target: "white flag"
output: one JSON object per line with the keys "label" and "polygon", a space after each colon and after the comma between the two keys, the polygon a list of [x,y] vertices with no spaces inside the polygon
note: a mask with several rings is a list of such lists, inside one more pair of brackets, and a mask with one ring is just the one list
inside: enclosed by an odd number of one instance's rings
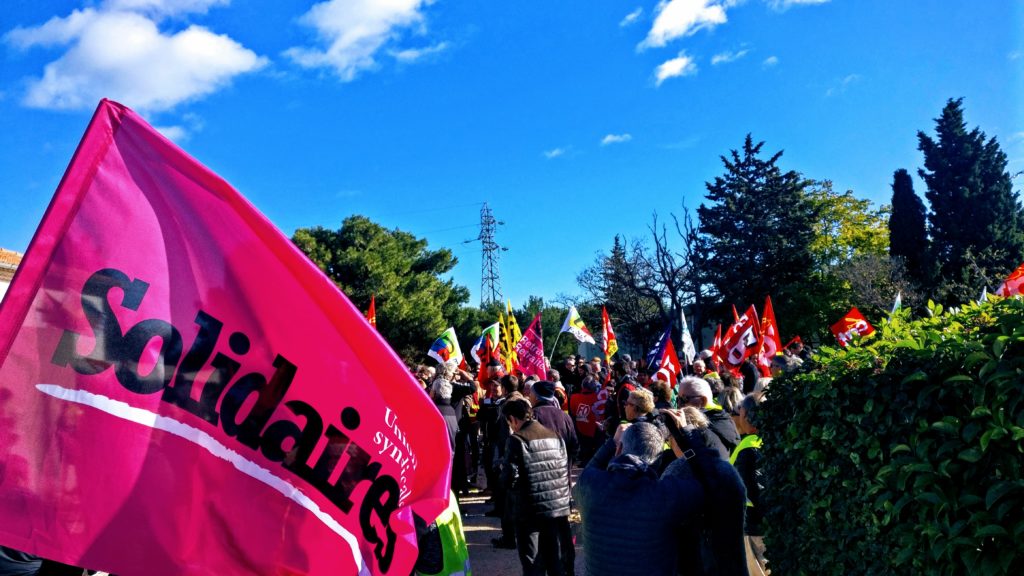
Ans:
{"label": "white flag", "polygon": [[692,364],[696,355],[696,349],[690,333],[688,327],[684,311],[680,309],[682,337],[683,353],[687,363]]}

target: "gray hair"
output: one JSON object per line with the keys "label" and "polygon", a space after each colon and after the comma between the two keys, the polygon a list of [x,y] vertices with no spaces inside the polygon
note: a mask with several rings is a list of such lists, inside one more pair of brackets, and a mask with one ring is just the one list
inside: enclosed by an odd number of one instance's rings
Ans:
{"label": "gray hair", "polygon": [[700,429],[707,429],[710,425],[707,417],[701,410],[691,406],[687,406],[681,409],[688,424]]}
{"label": "gray hair", "polygon": [[622,454],[628,454],[636,457],[649,466],[658,458],[664,448],[665,436],[659,427],[653,424],[645,422],[640,422],[631,425],[624,431],[621,438],[622,448]]}
{"label": "gray hair", "polygon": [[762,394],[755,392],[745,396],[740,404],[739,408],[745,412],[746,417],[749,422],[758,409],[758,405],[762,403],[764,399]]}
{"label": "gray hair", "polygon": [[767,389],[772,380],[772,377],[763,377],[758,379],[752,392],[759,394],[763,394]]}
{"label": "gray hair", "polygon": [[687,376],[679,380],[678,389],[681,396],[686,396],[685,392],[688,388],[693,390],[695,396],[702,396],[705,400],[705,406],[712,401],[713,395],[709,383],[705,380],[701,378],[693,376]]}
{"label": "gray hair", "polygon": [[437,377],[443,379],[451,381],[454,377],[458,368],[454,361],[448,361],[438,365],[436,373]]}

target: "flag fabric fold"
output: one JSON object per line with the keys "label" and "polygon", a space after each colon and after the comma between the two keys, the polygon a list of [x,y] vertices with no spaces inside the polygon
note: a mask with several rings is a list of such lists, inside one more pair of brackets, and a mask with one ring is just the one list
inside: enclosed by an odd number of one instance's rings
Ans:
{"label": "flag fabric fold", "polygon": [[522,334],[520,330],[509,299],[507,302],[507,308],[506,313],[502,322],[502,344],[501,348],[506,370],[510,373],[514,371],[518,365],[518,358],[515,349],[516,344],[522,339]]}
{"label": "flag fabric fold", "polygon": [[525,376],[534,375],[545,380],[547,376],[544,354],[541,317],[539,312],[534,318],[521,338],[515,346],[515,351],[519,359],[519,369]]}
{"label": "flag fabric fold", "polygon": [[560,333],[568,332],[574,336],[577,341],[592,344],[596,344],[595,340],[588,329],[586,327],[575,306],[570,306],[569,310],[561,328]]}
{"label": "flag fabric fold", "polygon": [[684,311],[680,308],[681,329],[682,333],[681,338],[683,349],[683,354],[688,364],[692,364],[696,356],[696,349],[692,337],[688,328],[688,324],[686,320]]}
{"label": "flag fabric fold", "polygon": [[471,356],[479,365],[483,365],[491,356],[484,357],[485,341],[489,350],[489,355],[498,352],[500,340],[500,321],[484,328],[479,337],[471,348]]}
{"label": "flag fabric fold", "polygon": [[446,508],[451,458],[445,423],[404,364],[352,303],[288,239],[234,189],[123,106],[104,100],[99,106],[59,186],[0,309],[0,377],[4,394],[0,427],[0,544],[59,561],[114,573],[177,576],[264,574],[410,574],[417,556],[413,513],[432,521]]}
{"label": "flag fabric fold", "polygon": [[771,300],[769,295],[766,299],[763,311],[763,317],[761,321],[761,345],[757,363],[759,367],[764,375],[770,375],[770,368],[772,361],[776,354],[782,351],[781,340],[778,327]]}
{"label": "flag fabric fold", "polygon": [[1021,264],[1018,268],[1011,273],[997,290],[997,295],[1004,297],[1008,297],[1021,294],[1024,286],[1024,264]]}
{"label": "flag fabric fold", "polygon": [[733,371],[737,370],[744,361],[758,350],[758,344],[760,340],[760,327],[755,307],[751,305],[745,313],[739,317],[735,323],[729,327],[722,339],[720,354],[728,368]]}
{"label": "flag fabric fold", "polygon": [[617,340],[608,315],[606,308],[602,305],[602,348],[606,361],[610,364],[612,356],[617,352],[618,348]]}
{"label": "flag fabric fold", "polygon": [[463,364],[464,358],[456,334],[454,327],[449,327],[434,342],[428,352],[428,356],[434,359],[439,363],[443,363],[450,360],[458,364]]}
{"label": "flag fabric fold", "polygon": [[852,341],[855,336],[865,337],[875,332],[874,329],[862,314],[856,307],[852,307],[848,313],[841,319],[830,327],[831,331],[836,337],[841,347],[845,347]]}
{"label": "flag fabric fold", "polygon": [[375,295],[371,295],[371,299],[368,310],[366,316],[368,323],[376,329],[377,327],[377,322],[375,304]]}

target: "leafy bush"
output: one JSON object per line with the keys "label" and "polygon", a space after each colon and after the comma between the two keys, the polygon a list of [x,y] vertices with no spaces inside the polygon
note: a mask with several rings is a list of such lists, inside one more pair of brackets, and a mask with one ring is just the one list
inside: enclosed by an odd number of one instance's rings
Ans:
{"label": "leafy bush", "polygon": [[900,311],[892,321],[882,321],[874,335],[845,350],[825,347],[802,371],[773,382],[757,419],[764,443],[766,536],[769,563],[774,573],[788,575],[909,574],[1019,574],[1024,568],[1024,482],[1021,471],[1024,448],[1024,300],[1013,299],[968,306],[950,313],[929,302],[930,317],[911,321],[908,311]]}

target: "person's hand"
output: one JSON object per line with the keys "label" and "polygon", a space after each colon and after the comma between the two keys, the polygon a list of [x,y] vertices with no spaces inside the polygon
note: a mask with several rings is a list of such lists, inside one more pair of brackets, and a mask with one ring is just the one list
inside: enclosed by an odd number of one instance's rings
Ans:
{"label": "person's hand", "polygon": [[621,440],[622,436],[625,431],[631,424],[627,422],[628,423],[621,423],[616,429],[613,437],[616,444],[617,445],[621,446]]}

